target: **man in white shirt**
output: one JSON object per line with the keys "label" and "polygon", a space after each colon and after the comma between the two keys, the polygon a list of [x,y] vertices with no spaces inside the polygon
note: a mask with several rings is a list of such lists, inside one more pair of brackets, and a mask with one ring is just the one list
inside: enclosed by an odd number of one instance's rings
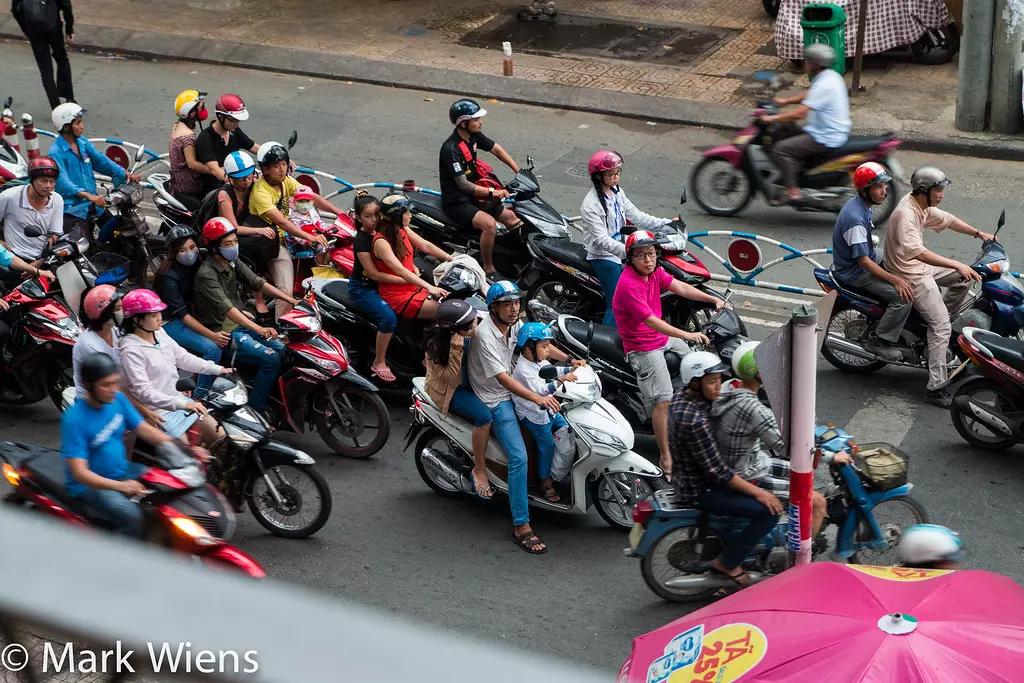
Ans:
{"label": "man in white shirt", "polygon": [[803,159],[821,154],[830,149],[840,148],[848,141],[851,128],[851,121],[847,87],[843,77],[832,68],[836,59],[835,51],[827,45],[811,44],[804,49],[804,68],[810,79],[810,87],[808,91],[789,98],[775,98],[778,105],[800,104],[792,110],[763,118],[768,123],[794,122],[806,117],[807,121],[802,134],[787,138],[773,146],[773,155],[782,174],[788,200],[793,201],[801,199],[799,179]]}
{"label": "man in white shirt", "polygon": [[[4,239],[10,251],[25,261],[36,265],[46,247],[53,244],[63,233],[63,198],[54,191],[59,170],[55,161],[46,155],[33,160],[29,164],[29,184],[0,192],[0,219],[4,227]],[[36,226],[42,234],[38,237],[29,237],[24,233],[28,226]]]}

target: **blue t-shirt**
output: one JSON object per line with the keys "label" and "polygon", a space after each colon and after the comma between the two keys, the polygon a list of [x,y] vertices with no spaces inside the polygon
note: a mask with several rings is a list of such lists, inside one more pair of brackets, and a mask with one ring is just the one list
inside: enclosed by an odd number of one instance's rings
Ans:
{"label": "blue t-shirt", "polygon": [[871,209],[858,195],[846,202],[838,215],[833,232],[833,271],[842,282],[852,283],[866,272],[856,260],[863,256],[867,256],[877,263],[874,246],[871,237],[873,226]]}
{"label": "blue t-shirt", "polygon": [[[87,460],[89,470],[108,479],[119,480],[126,475],[128,464],[123,439],[125,430],[134,431],[142,421],[142,416],[120,391],[112,403],[95,408],[84,399],[77,399],[62,418],[62,456],[66,459],[80,458]],[[65,461],[67,476],[67,488],[69,495],[78,497],[90,489],[72,478],[68,465]]]}

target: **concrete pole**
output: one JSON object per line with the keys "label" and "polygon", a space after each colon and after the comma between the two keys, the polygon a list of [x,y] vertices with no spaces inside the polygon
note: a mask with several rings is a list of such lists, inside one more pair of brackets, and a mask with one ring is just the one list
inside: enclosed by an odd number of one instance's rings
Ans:
{"label": "concrete pole", "polygon": [[1015,134],[1022,128],[1022,69],[1024,65],[1024,6],[1024,0],[997,0],[995,15],[996,20],[993,34],[990,97],[991,101],[990,118],[990,127],[993,132]]}
{"label": "concrete pole", "polygon": [[793,311],[791,324],[792,334],[791,379],[791,410],[789,436],[790,474],[789,527],[787,533],[789,549],[795,554],[795,564],[811,562],[811,521],[813,482],[813,460],[816,396],[817,344],[817,309],[805,305]]}
{"label": "concrete pole", "polygon": [[970,0],[963,5],[961,48],[959,52],[957,97],[955,126],[958,130],[976,132],[985,130],[987,121],[987,108],[989,100],[990,76],[993,54],[992,50],[996,0]]}

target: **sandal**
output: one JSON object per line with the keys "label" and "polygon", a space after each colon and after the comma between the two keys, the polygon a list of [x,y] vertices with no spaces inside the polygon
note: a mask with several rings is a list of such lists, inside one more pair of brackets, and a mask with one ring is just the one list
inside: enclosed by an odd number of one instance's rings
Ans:
{"label": "sandal", "polygon": [[733,575],[719,568],[712,566],[711,571],[712,574],[729,578],[732,581],[741,588],[748,587],[751,583],[748,573],[741,568],[739,574]]}
{"label": "sandal", "polygon": [[546,545],[541,549],[537,549],[544,544],[535,533],[531,530],[518,535],[513,532],[513,538],[514,542],[527,552],[531,554],[544,554],[547,550]]}
{"label": "sandal", "polygon": [[541,485],[540,489],[547,501],[551,503],[560,503],[561,499],[553,484],[549,484],[545,485]]}
{"label": "sandal", "polygon": [[371,374],[377,377],[382,381],[388,383],[396,382],[396,377],[389,368],[377,368],[371,367],[370,370]]}
{"label": "sandal", "polygon": [[495,492],[494,488],[490,485],[489,479],[487,482],[486,488],[482,490],[478,487],[475,473],[471,473],[473,485],[473,493],[479,498],[486,501],[490,501]]}

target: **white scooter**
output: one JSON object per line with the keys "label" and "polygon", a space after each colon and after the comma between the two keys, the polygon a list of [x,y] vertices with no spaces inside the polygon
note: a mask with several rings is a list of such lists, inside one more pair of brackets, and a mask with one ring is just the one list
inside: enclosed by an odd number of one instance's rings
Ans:
{"label": "white scooter", "polygon": [[[562,496],[562,502],[552,503],[539,493],[529,492],[530,506],[559,512],[585,514],[591,506],[596,506],[601,517],[611,526],[626,531],[633,527],[632,512],[637,503],[653,496],[654,491],[668,486],[660,469],[632,450],[634,443],[634,431],[621,413],[601,397],[602,387],[596,372],[587,365],[575,370],[576,381],[565,382],[555,392],[555,397],[562,400],[562,412],[568,423],[576,451],[568,456],[574,459],[559,489]],[[429,487],[439,494],[451,496],[473,493],[471,424],[450,412],[446,419],[424,389],[425,378],[413,378],[413,422],[406,436],[405,450],[417,439],[414,454],[417,470]],[[487,450],[488,477],[493,487],[507,494],[507,456],[497,440],[492,435]],[[551,367],[541,369],[541,378],[548,379],[545,370],[555,370]]]}

